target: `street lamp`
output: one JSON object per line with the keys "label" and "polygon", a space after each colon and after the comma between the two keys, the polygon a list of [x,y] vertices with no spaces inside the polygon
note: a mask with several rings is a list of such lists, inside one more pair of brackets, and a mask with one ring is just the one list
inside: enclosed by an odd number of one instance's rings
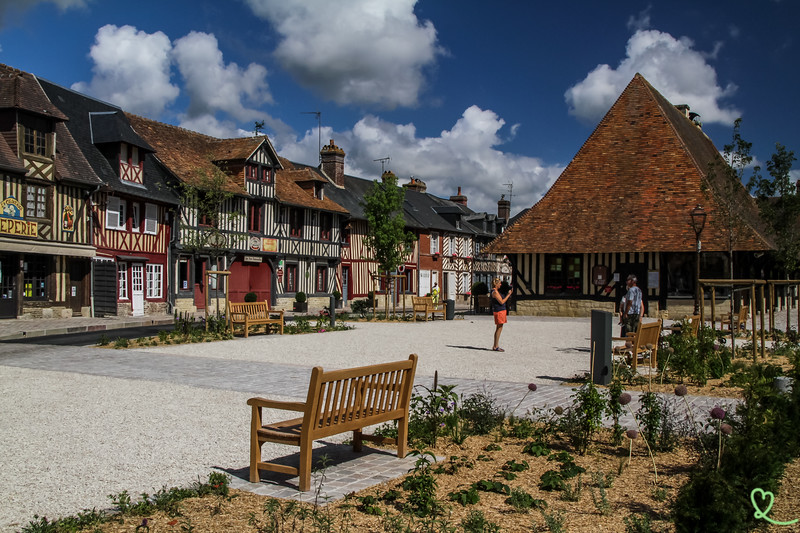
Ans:
{"label": "street lamp", "polygon": [[691,225],[695,233],[696,239],[696,260],[695,293],[695,298],[694,313],[696,316],[699,312],[700,306],[700,260],[701,244],[700,237],[705,225],[707,215],[702,206],[698,205],[690,211],[690,215]]}

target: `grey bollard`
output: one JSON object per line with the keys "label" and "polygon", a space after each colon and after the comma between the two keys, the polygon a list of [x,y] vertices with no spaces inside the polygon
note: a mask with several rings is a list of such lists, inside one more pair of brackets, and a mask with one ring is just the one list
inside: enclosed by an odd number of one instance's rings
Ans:
{"label": "grey bollard", "polygon": [[335,327],[335,297],[331,295],[329,305],[330,305],[329,310],[330,308],[330,327],[333,328]]}
{"label": "grey bollard", "polygon": [[590,361],[593,383],[597,385],[608,385],[611,381],[613,369],[612,365],[611,346],[611,336],[612,313],[605,311],[591,310],[591,334],[590,357]]}

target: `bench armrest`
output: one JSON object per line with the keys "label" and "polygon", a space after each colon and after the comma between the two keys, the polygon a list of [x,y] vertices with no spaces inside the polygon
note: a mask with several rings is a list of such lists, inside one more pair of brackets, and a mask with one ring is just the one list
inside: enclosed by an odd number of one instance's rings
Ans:
{"label": "bench armrest", "polygon": [[232,312],[228,314],[232,320],[237,321],[243,320],[247,317],[247,313],[243,312]]}
{"label": "bench armrest", "polygon": [[247,404],[253,406],[273,409],[288,410],[302,412],[306,411],[306,403],[304,402],[281,401],[277,400],[269,400],[264,398],[256,397],[248,399]]}

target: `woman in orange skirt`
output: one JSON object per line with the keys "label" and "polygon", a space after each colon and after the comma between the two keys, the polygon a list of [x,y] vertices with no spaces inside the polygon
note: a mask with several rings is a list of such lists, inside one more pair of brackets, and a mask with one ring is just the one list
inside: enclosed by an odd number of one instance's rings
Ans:
{"label": "woman in orange skirt", "polygon": [[507,321],[507,312],[506,303],[513,291],[509,290],[505,295],[501,294],[500,289],[502,281],[496,277],[493,282],[493,287],[491,295],[492,310],[496,327],[494,335],[494,342],[492,350],[501,352],[505,351],[499,345],[499,339],[504,325]]}

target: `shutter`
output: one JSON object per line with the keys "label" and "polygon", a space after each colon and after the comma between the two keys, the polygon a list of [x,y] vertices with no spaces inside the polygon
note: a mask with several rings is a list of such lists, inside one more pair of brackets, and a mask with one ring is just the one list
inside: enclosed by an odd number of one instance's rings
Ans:
{"label": "shutter", "polygon": [[157,219],[158,209],[155,204],[146,204],[145,223],[145,233],[157,233]]}
{"label": "shutter", "polygon": [[115,197],[109,197],[107,202],[106,213],[106,228],[117,228],[119,220],[119,199]]}

